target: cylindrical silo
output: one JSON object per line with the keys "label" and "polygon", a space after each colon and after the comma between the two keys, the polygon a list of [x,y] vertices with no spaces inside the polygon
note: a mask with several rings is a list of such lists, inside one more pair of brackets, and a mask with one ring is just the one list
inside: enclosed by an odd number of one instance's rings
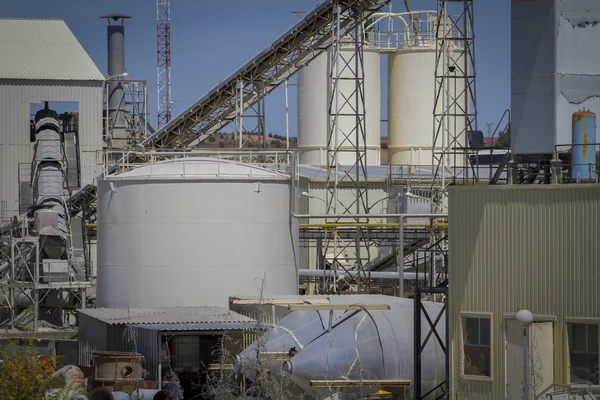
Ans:
{"label": "cylindrical silo", "polygon": [[[324,331],[288,361],[284,363],[284,370],[290,374],[291,380],[315,398],[323,398],[330,393],[329,388],[318,388],[310,384],[310,380],[413,380],[413,331],[414,304],[411,299],[400,298],[395,302],[390,304],[391,309],[387,311],[354,312],[337,319],[331,331]],[[423,370],[422,376],[425,393],[432,389],[445,380],[445,356],[442,348],[436,340],[429,340],[425,346],[421,357]],[[433,315],[439,315],[443,303],[423,302],[425,309]],[[445,319],[442,316],[436,328],[438,335],[444,338],[446,330]],[[429,326],[425,323],[422,328],[422,337],[429,335]],[[355,391],[361,388],[348,388],[341,391]]]}
{"label": "cylindrical silo", "polygon": [[[328,141],[332,122],[329,108],[332,95],[332,83],[330,79],[330,72],[332,61],[332,50],[321,54],[298,72],[298,143],[300,164],[326,165]],[[353,165],[357,159],[354,150],[356,139],[356,81],[352,79],[355,75],[355,53],[353,48],[341,47],[339,63],[340,77],[339,116],[339,131],[338,135],[340,148],[338,163],[344,165]],[[365,115],[367,165],[379,165],[380,161],[380,52],[375,49],[365,48],[363,52],[365,110],[360,103],[357,113]],[[350,140],[343,144],[344,134],[349,135]],[[365,148],[364,141],[360,147]]]}
{"label": "cylindrical silo", "polygon": [[577,182],[588,183],[597,181],[596,168],[596,131],[596,114],[590,111],[576,111],[572,117],[572,142],[573,146],[572,153],[572,179]]}
{"label": "cylindrical silo", "polygon": [[155,307],[211,305],[228,306],[228,296],[252,296],[259,295],[270,296],[297,294],[296,263],[293,238],[296,228],[290,217],[290,180],[288,176],[250,165],[207,158],[188,158],[149,164],[119,175],[106,177],[98,182],[98,265],[97,300],[100,307]]}
{"label": "cylindrical silo", "polygon": [[[433,151],[434,109],[436,94],[436,53],[435,41],[432,35],[431,40],[423,40],[408,47],[402,48],[388,54],[388,164],[395,165],[405,164],[412,165],[432,165]],[[450,114],[461,114],[460,110],[450,105],[457,95],[465,91],[459,87],[465,83],[457,71],[458,79],[446,79],[446,92],[445,99],[440,98],[436,107],[436,113],[441,114],[443,109],[443,100]],[[447,125],[439,133],[446,132],[446,144],[448,144],[448,136],[461,135],[466,143],[465,118],[450,116],[445,119]],[[452,164],[464,165],[463,156],[457,152],[456,157],[451,156]],[[450,58],[462,62],[461,51],[449,51]],[[440,135],[435,151],[440,152],[442,140]],[[458,102],[464,109],[464,96],[460,96]]]}

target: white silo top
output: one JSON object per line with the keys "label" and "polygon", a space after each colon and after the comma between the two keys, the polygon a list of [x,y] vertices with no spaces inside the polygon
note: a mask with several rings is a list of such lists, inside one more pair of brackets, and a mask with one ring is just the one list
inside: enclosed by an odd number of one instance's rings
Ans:
{"label": "white silo top", "polygon": [[161,180],[205,179],[210,180],[218,179],[243,180],[287,180],[291,178],[287,175],[272,171],[258,166],[220,159],[199,157],[175,159],[157,162],[137,167],[129,171],[116,175],[110,175],[105,177],[106,180],[138,180],[142,179]]}

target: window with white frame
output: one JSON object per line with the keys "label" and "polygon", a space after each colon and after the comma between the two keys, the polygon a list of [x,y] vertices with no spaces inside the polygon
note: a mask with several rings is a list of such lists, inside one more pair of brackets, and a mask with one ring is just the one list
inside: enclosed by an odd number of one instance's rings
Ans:
{"label": "window with white frame", "polygon": [[569,327],[570,378],[571,383],[599,384],[599,350],[598,324],[571,323]]}
{"label": "window with white frame", "polygon": [[465,317],[463,321],[463,343],[464,361],[463,374],[467,375],[489,377],[491,376],[491,342],[490,319],[483,317]]}

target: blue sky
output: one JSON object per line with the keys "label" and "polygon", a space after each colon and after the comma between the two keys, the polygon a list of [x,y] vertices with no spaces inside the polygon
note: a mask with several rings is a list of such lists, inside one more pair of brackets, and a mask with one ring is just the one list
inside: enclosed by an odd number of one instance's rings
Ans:
{"label": "blue sky", "polygon": [[[277,38],[299,19],[292,11],[310,11],[320,0],[172,0],[171,20],[172,88],[175,115],[181,111]],[[56,18],[64,20],[103,73],[106,74],[106,21],[97,17],[110,13],[122,13],[134,16],[126,24],[126,65],[130,78],[148,80],[150,122],[156,126],[156,9],[155,0],[53,0],[3,0],[0,17],[37,18]],[[487,122],[496,122],[510,103],[510,0],[478,0],[475,5],[477,85],[479,128],[485,131]],[[285,128],[283,88],[279,88],[266,101],[267,113],[267,131],[283,133]],[[290,87],[290,129],[292,136],[296,134],[295,87]],[[436,0],[410,0],[413,10],[436,9]],[[404,1],[394,0],[393,11],[404,11]],[[382,119],[386,114],[385,99],[386,93],[382,88]]]}

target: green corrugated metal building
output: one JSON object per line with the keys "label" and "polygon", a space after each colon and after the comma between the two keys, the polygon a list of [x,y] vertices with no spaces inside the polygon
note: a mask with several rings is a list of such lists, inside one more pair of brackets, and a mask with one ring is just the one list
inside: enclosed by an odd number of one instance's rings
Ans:
{"label": "green corrugated metal building", "polygon": [[521,399],[523,376],[523,338],[522,329],[514,315],[523,308],[533,312],[535,322],[529,329],[529,384],[537,394],[552,383],[598,383],[600,304],[600,184],[573,184],[569,185],[518,185],[482,187],[454,187],[449,192],[449,300],[451,371],[451,389],[455,398],[498,399]]}

